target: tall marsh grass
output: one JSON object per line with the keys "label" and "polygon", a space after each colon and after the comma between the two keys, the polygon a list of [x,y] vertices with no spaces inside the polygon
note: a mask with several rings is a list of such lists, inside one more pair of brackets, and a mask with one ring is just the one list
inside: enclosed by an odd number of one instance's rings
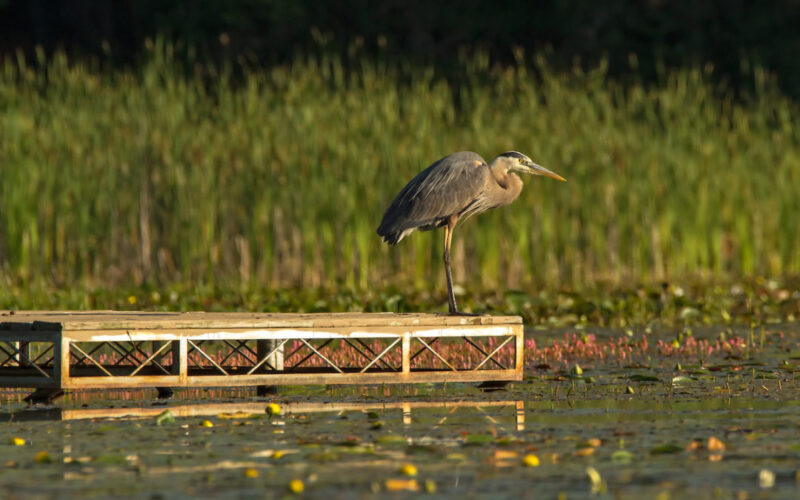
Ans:
{"label": "tall marsh grass", "polygon": [[489,157],[509,149],[519,150],[568,179],[566,184],[542,178],[525,178],[526,187],[515,205],[469,220],[454,237],[454,271],[457,283],[484,288],[516,288],[546,285],[581,285],[595,281],[658,280],[700,275],[720,278],[800,272],[800,124],[798,108],[758,72],[755,95],[738,100],[699,69],[666,73],[660,85],[619,84],[607,78],[602,66],[588,73],[555,74],[541,60],[493,70],[480,55],[464,63],[465,81],[447,82],[425,69],[395,69],[364,62],[347,70],[337,58],[299,58],[291,65],[232,76],[226,71],[200,67],[194,77],[178,70],[168,48],[156,47],[138,71],[104,71],[59,55],[37,64],[10,58],[0,66],[0,274],[3,286],[42,283],[58,287],[195,281],[275,288],[296,286],[366,288],[395,284],[406,287],[443,286],[440,233],[416,234],[391,249],[374,234],[383,211],[402,186],[422,168],[449,152],[468,149]]}

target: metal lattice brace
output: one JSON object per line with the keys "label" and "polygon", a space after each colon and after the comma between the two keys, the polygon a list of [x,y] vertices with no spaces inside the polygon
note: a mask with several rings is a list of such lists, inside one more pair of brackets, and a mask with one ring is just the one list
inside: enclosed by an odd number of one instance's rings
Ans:
{"label": "metal lattice brace", "polygon": [[[402,369],[393,366],[382,359],[383,357],[402,341],[402,337],[398,337],[379,353],[375,353],[369,346],[359,339],[356,340],[373,356],[368,355],[348,339],[344,339],[344,342],[354,348],[354,350],[368,361],[368,364],[359,371],[359,373],[364,373],[380,361],[386,367],[393,371],[399,371]],[[294,349],[285,359],[289,359],[306,346],[311,352],[285,371],[291,372],[296,370],[309,359],[316,357],[322,360],[338,373],[345,373],[342,369],[325,356],[321,351],[332,342],[333,339],[326,340],[323,344],[316,348],[304,339],[300,339],[301,345]]]}
{"label": "metal lattice brace", "polygon": [[[12,351],[10,354],[11,358],[18,357],[20,364],[29,367],[35,369],[40,374],[49,379],[53,377],[45,371],[42,366],[31,360],[29,354],[26,349],[21,346],[17,347],[12,343],[5,343]],[[4,352],[9,353],[4,348]]]}
{"label": "metal lattice brace", "polygon": [[221,366],[216,362],[204,351],[197,344],[191,340],[188,340],[188,343],[191,348],[198,353],[207,360],[225,376],[229,376],[229,373]]}
{"label": "metal lattice brace", "polygon": [[449,368],[453,371],[459,371],[451,364],[442,356],[437,352],[427,343],[419,337],[415,339],[420,342],[423,346],[442,362]]}
{"label": "metal lattice brace", "polygon": [[[241,355],[252,366],[247,373],[249,375],[265,365],[272,371],[276,372],[279,371],[278,367],[272,365],[269,360],[272,356],[281,351],[288,339],[281,342],[265,356],[261,358],[251,347],[247,345],[248,339],[233,341],[223,340],[224,344],[231,349],[218,363],[205,351],[201,347],[205,342],[201,340],[196,342],[188,340],[189,347],[191,348],[191,352],[196,352],[225,376],[230,376],[230,374],[225,368],[225,363],[232,357],[237,354]],[[196,362],[194,366],[200,367]]]}
{"label": "metal lattice brace", "polygon": [[70,343],[70,349],[73,349],[79,352],[83,357],[89,361],[98,368],[109,377],[113,376],[111,373],[89,354],[84,351],[75,343]]}
{"label": "metal lattice brace", "polygon": [[[88,361],[88,357],[95,353],[98,350],[108,343],[100,342],[92,349],[86,355],[82,354],[81,357],[70,351],[71,359],[75,359],[74,367],[79,367],[84,361]],[[87,366],[91,366],[88,363]]]}
{"label": "metal lattice brace", "polygon": [[379,354],[374,357],[359,373],[363,373],[367,371],[372,365],[376,363],[387,353],[392,349],[399,343],[401,342],[402,338],[399,337],[387,347]]}
{"label": "metal lattice brace", "polygon": [[[39,363],[39,360],[50,353],[52,351],[54,351],[54,344],[50,343],[47,347],[34,358],[34,363]],[[50,368],[56,356],[52,355],[39,365],[41,366]]]}
{"label": "metal lattice brace", "polygon": [[[3,342],[0,342],[0,351],[6,354],[6,358],[0,363],[0,367],[8,365],[10,366],[12,362],[19,361],[15,358],[15,354],[3,348]],[[12,344],[10,342],[7,344]],[[8,347],[12,347],[11,345]]]}
{"label": "metal lattice brace", "polygon": [[149,357],[138,366],[129,376],[134,376],[143,368],[150,362],[162,369],[165,373],[169,374],[170,373],[159,364],[155,360],[159,354],[167,348],[171,344],[165,343]]}
{"label": "metal lattice brace", "polygon": [[2,348],[2,343],[0,343],[0,350],[6,354],[7,358],[0,363],[0,367],[7,365],[11,367],[14,362],[19,367],[24,367],[26,361],[23,357],[31,358],[31,341],[19,340],[5,342],[11,351]]}
{"label": "metal lattice brace", "polygon": [[[299,367],[309,359],[315,356],[315,352],[319,352],[315,349],[311,349],[312,352],[308,354],[298,362],[291,366],[287,371],[289,372],[297,370]],[[296,348],[288,355],[283,359],[288,360],[295,354],[306,346],[310,346],[307,342],[303,342],[303,339],[298,339],[301,340],[301,344]],[[327,339],[319,348],[320,350],[325,348],[329,344],[334,340],[332,339]]]}
{"label": "metal lattice brace", "polygon": [[[373,361],[379,361],[384,367],[394,371],[401,371],[403,367],[395,367],[384,360],[380,359],[383,355],[383,352],[379,355],[374,352],[371,347],[360,339],[355,339],[369,355],[364,352],[354,343],[349,339],[345,339],[345,343],[353,347],[356,352],[363,356],[367,360],[371,362],[368,367],[372,365]],[[393,347],[403,339],[399,337],[390,347]],[[366,372],[366,369],[362,370]]]}
{"label": "metal lattice brace", "polygon": [[[490,361],[497,365],[501,369],[508,369],[505,365],[493,358],[504,347],[516,337],[508,335],[490,354],[478,344],[468,337],[464,337],[464,341],[482,354],[484,357],[476,367],[470,370],[477,371],[485,364]],[[440,353],[433,349],[433,345],[440,339],[437,336],[427,343],[419,337],[415,338],[424,346],[418,350],[411,356],[410,360],[414,360],[423,353],[427,351],[431,353],[443,363],[452,371],[460,371],[444,358]]]}
{"label": "metal lattice brace", "polygon": [[[237,341],[236,346],[232,341],[224,340],[225,345],[229,346],[231,350],[220,362],[221,365],[224,365],[226,361],[236,354],[239,354],[249,362],[254,363],[258,360],[258,354],[250,348],[247,344],[248,340],[243,340]],[[250,356],[241,350],[243,348],[250,354],[255,357],[255,360],[250,358]]]}
{"label": "metal lattice brace", "polygon": [[[301,338],[300,341],[308,347],[313,353],[324,361],[335,370],[339,373],[344,373],[344,371],[326,357],[318,350],[313,347],[306,339]],[[320,348],[320,350],[331,342],[331,340],[327,340]],[[303,361],[308,358],[307,356]]]}
{"label": "metal lattice brace", "polygon": [[[138,343],[130,341],[131,348],[127,350],[120,342],[101,342],[88,352],[83,350],[76,342],[70,343],[70,356],[77,361],[73,366],[78,367],[86,361],[90,362],[88,366],[93,365],[109,377],[115,376],[93,356],[101,347],[106,346],[110,347],[122,357],[113,366],[120,366],[123,361],[129,359],[133,369],[127,376],[134,376],[149,364],[155,366],[167,375],[171,373],[155,360],[170,346],[169,342],[164,343],[160,348],[149,354],[142,350],[140,346],[143,342]],[[135,352],[140,354],[146,359],[140,360],[130,354]],[[76,355],[72,350],[77,351],[81,356]]]}
{"label": "metal lattice brace", "polygon": [[[130,340],[131,349],[127,351],[128,357],[132,360],[132,364],[141,368],[143,365],[152,361],[153,365],[160,369],[164,374],[170,374],[170,371],[165,368],[157,361],[157,357],[150,358],[146,351],[141,348],[141,346],[145,341],[135,342],[137,341]],[[147,360],[146,362],[140,360],[135,356],[130,356],[134,351]],[[117,343],[119,348],[124,350],[126,348],[121,343]],[[157,349],[159,353],[163,351],[164,344],[161,349]],[[137,368],[136,372],[139,372]]]}
{"label": "metal lattice brace", "polygon": [[247,373],[247,375],[251,375],[260,367],[265,364],[269,366],[272,371],[278,371],[278,368],[272,365],[268,360],[274,355],[283,349],[283,347],[290,339],[285,339],[280,342],[269,352],[252,367]]}
{"label": "metal lattice brace", "polygon": [[[507,344],[515,337],[508,337],[496,348],[489,354],[486,354],[483,349],[478,349],[485,354],[485,358],[472,370],[477,371],[486,363],[490,360],[494,361],[502,367],[505,368],[503,365],[496,361],[493,357]],[[477,346],[471,342],[469,343],[477,348]]]}
{"label": "metal lattice brace", "polygon": [[[488,358],[490,358],[492,362],[502,369],[507,369],[507,367],[493,358],[494,354],[499,351],[499,348],[490,356],[481,346],[474,342],[468,337],[465,337],[465,341],[481,353]],[[502,347],[509,341],[514,338],[509,336],[506,340],[500,347]]]}

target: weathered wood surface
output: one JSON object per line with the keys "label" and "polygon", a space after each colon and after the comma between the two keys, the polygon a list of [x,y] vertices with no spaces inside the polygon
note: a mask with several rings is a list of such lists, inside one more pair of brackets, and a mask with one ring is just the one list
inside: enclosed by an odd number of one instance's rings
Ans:
{"label": "weathered wood surface", "polygon": [[[142,329],[116,330],[83,330],[75,331],[65,330],[60,334],[63,338],[78,342],[123,341],[133,338],[138,341],[165,341],[185,339],[200,340],[247,339],[303,339],[352,338],[372,339],[385,338],[396,338],[408,332],[411,338],[422,337],[445,337],[462,338],[466,336],[501,336],[514,334],[514,326],[508,325],[476,328],[463,326],[442,328],[422,326],[414,327],[363,327],[337,328],[315,327],[285,328],[262,328],[256,327],[248,328],[188,329]],[[27,335],[21,331],[22,335]]]}
{"label": "weathered wood surface", "polygon": [[59,324],[63,330],[75,331],[84,330],[163,330],[192,329],[313,328],[390,327],[411,327],[426,326],[435,327],[481,325],[498,325],[521,324],[523,320],[518,316],[452,316],[444,314],[402,313],[325,313],[303,314],[298,313],[190,312],[61,311],[0,311],[0,329],[19,329],[52,330],[52,324]]}
{"label": "weathered wood surface", "polygon": [[376,373],[372,372],[358,373],[310,373],[296,372],[283,374],[221,375],[189,375],[182,384],[178,376],[158,375],[105,377],[71,377],[61,385],[65,389],[111,388],[133,388],[165,386],[170,387],[228,387],[262,385],[347,385],[370,384],[465,382],[506,381],[522,380],[520,374],[513,369],[497,370],[465,370],[453,371],[435,370],[413,371],[408,373],[394,372]]}

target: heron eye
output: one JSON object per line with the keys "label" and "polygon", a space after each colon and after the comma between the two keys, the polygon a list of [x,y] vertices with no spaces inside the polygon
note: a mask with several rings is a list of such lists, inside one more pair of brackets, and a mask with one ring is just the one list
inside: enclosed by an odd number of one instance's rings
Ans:
{"label": "heron eye", "polygon": [[520,163],[524,163],[523,159],[522,158],[518,158],[518,162]]}

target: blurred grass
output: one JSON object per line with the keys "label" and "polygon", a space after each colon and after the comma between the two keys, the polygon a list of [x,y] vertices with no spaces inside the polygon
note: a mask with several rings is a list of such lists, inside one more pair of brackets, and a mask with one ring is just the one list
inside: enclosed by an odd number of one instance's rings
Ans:
{"label": "blurred grass", "polygon": [[31,63],[20,58],[4,61],[0,78],[0,270],[3,287],[65,290],[149,284],[197,283],[203,286],[271,290],[302,287],[347,290],[444,288],[440,233],[416,234],[391,250],[374,234],[383,211],[402,186],[426,165],[452,151],[471,149],[488,158],[514,148],[569,179],[567,184],[531,177],[516,204],[468,221],[454,238],[454,272],[458,283],[482,291],[684,279],[690,277],[718,280],[800,273],[800,122],[797,105],[782,95],[767,76],[755,70],[756,94],[738,99],[698,68],[666,73],[657,87],[613,82],[601,66],[590,72],[556,73],[540,58],[502,69],[490,68],[485,56],[464,59],[466,81],[447,83],[430,70],[389,68],[367,62],[348,69],[336,58],[298,58],[292,65],[231,76],[228,70],[200,66],[190,77],[178,70],[169,47],[156,43],[140,70],[104,72],[91,64],[68,61],[63,54]]}

